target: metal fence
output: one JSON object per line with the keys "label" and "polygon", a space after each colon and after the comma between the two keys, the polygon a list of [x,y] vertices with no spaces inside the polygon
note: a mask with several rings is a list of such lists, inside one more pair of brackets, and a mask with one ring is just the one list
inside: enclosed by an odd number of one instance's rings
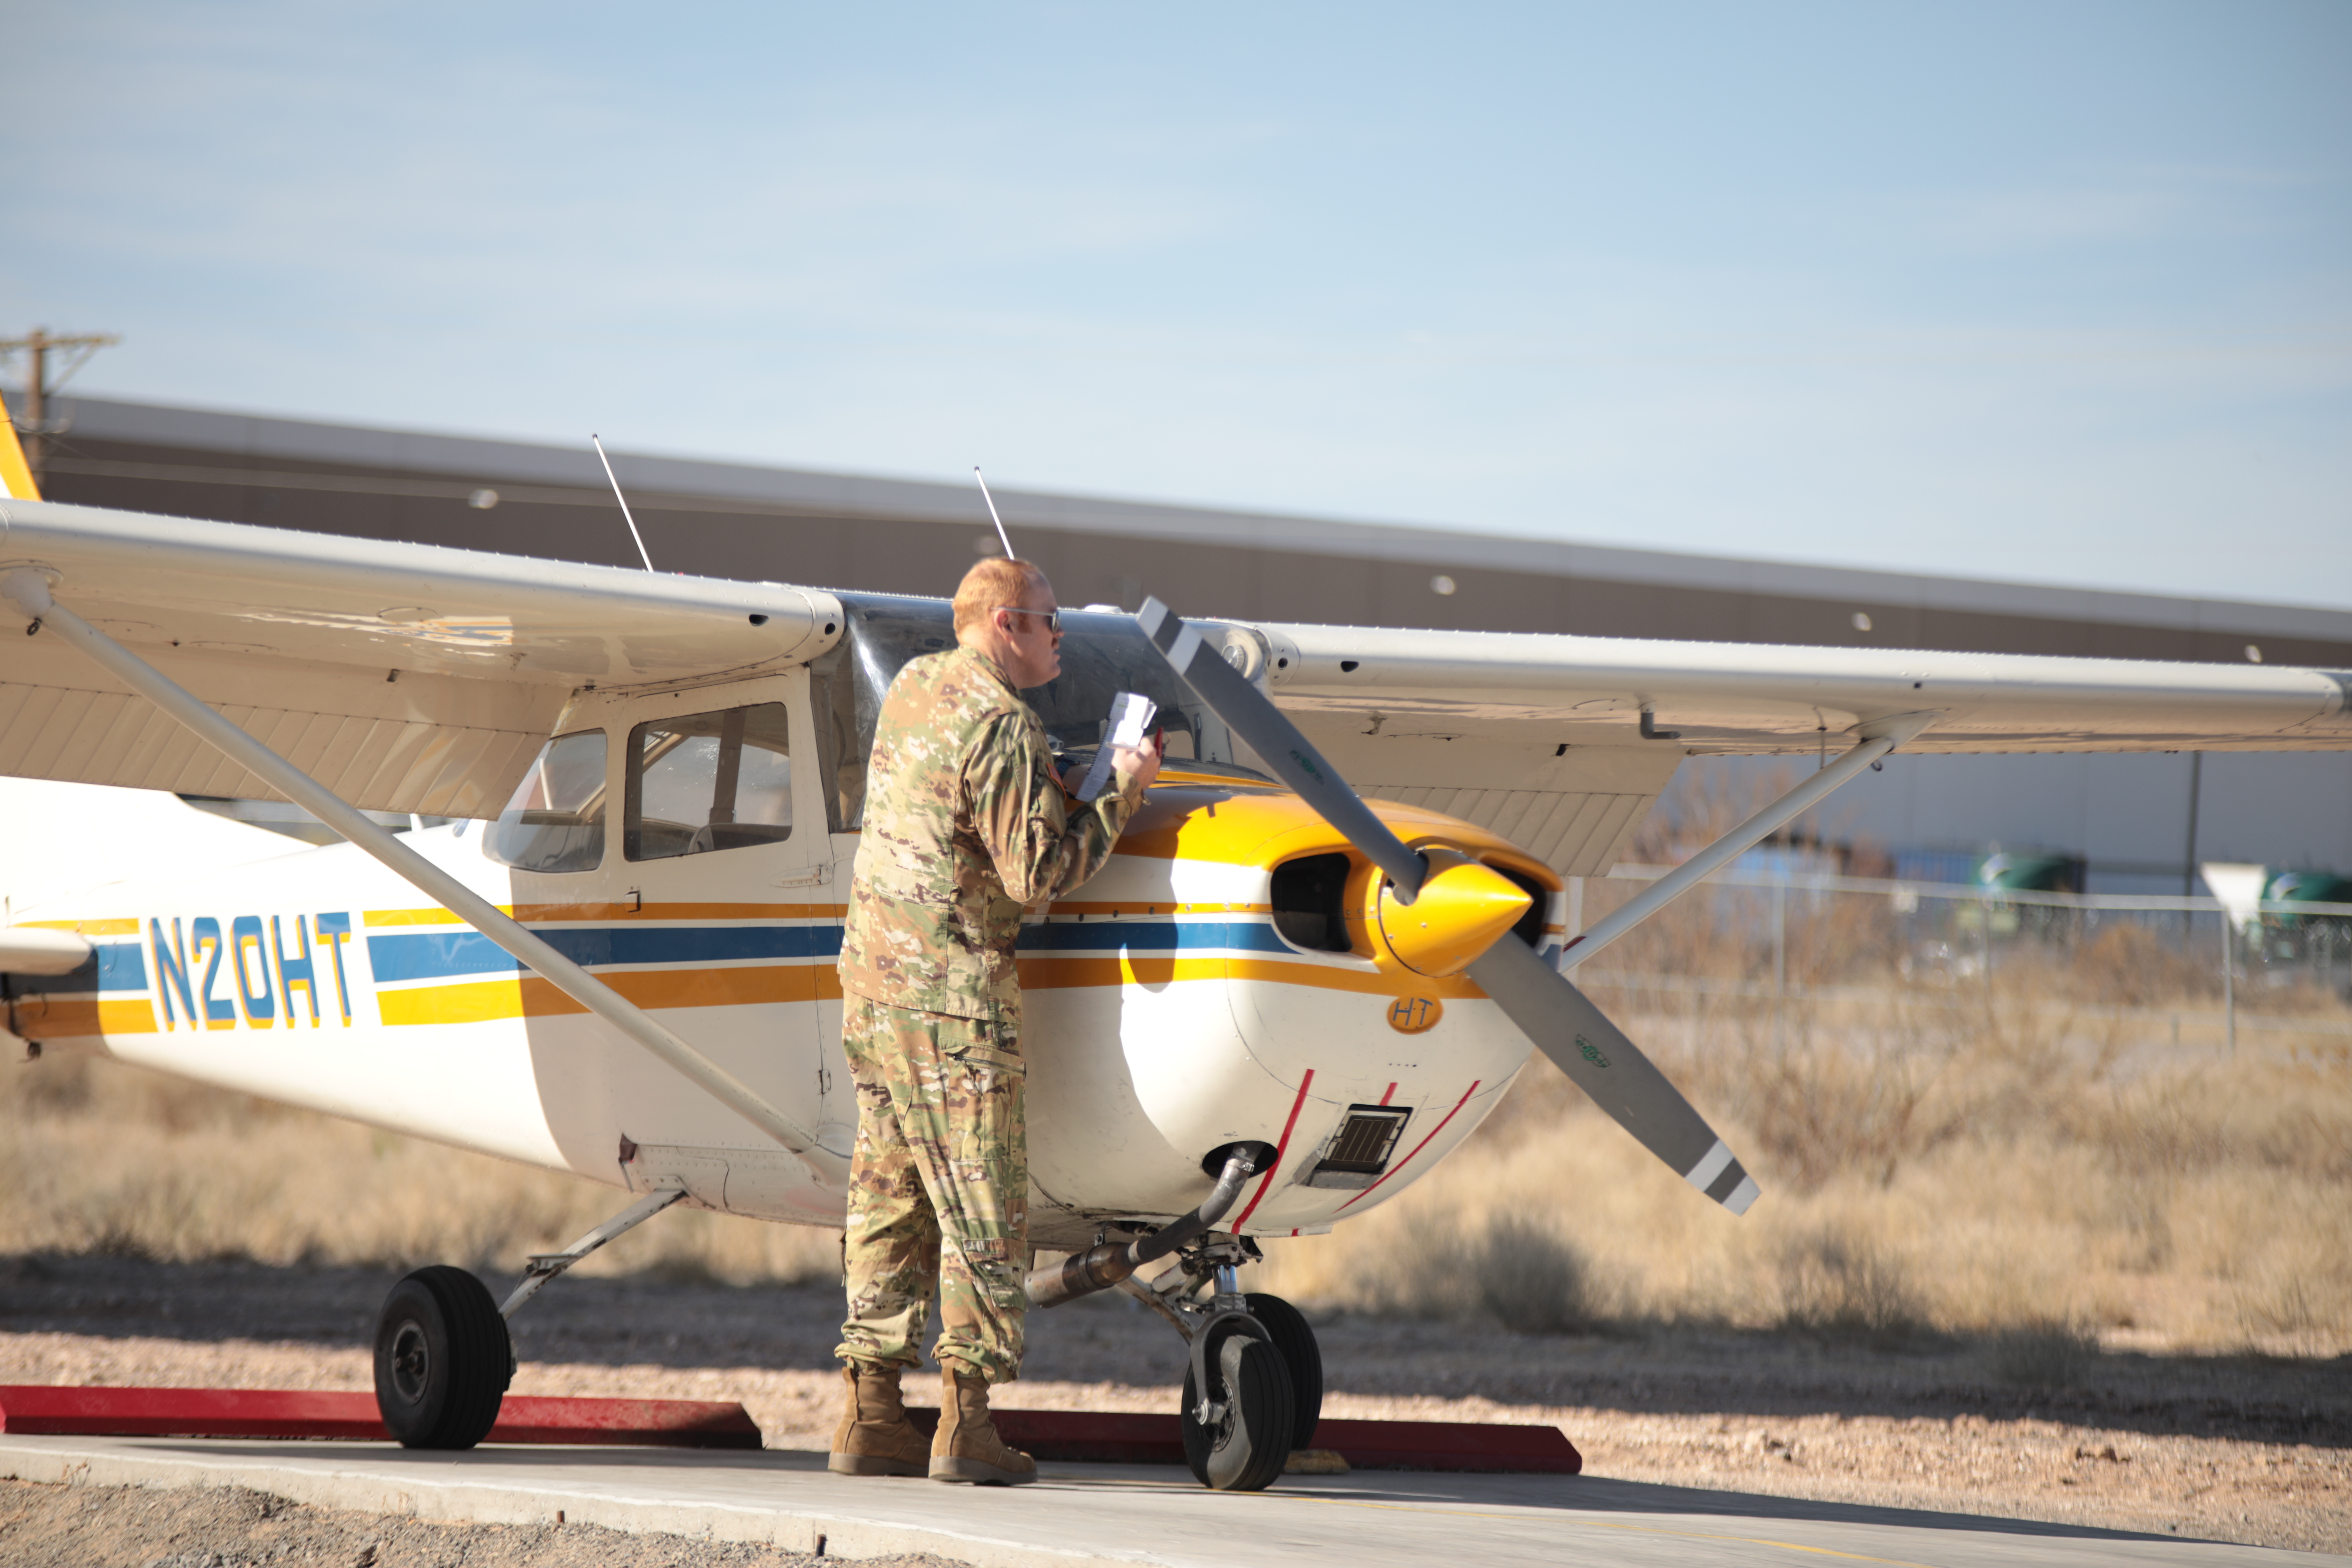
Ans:
{"label": "metal fence", "polygon": [[[2169,1028],[2177,1044],[2184,1028],[2215,1031],[2233,1052],[2242,1031],[2352,1038],[2352,904],[2267,900],[2235,906],[2210,897],[2067,893],[1844,876],[1782,856],[1775,865],[1727,867],[1664,913],[1721,936],[1699,959],[1690,944],[1627,944],[1575,971],[1579,984],[1682,995],[1787,1002],[1885,995],[1891,987],[1992,991],[2004,968],[2038,964],[2045,973],[2079,963],[2104,934],[2126,926],[2162,950],[2172,995],[2132,1005],[2068,997],[2043,1004],[2081,1016],[2122,1016]],[[1846,900],[1870,900],[1866,942],[1885,962],[1874,974],[1809,979],[1790,974],[1791,933]],[[1570,879],[1568,902],[1571,937],[1594,916],[1633,894],[1607,884],[1654,882],[1673,868],[1621,864],[1604,879]]]}

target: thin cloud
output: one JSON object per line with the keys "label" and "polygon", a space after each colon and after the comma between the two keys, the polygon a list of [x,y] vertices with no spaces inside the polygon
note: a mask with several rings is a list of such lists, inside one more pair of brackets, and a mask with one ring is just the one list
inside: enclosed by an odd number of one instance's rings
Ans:
{"label": "thin cloud", "polygon": [[2168,166],[2087,175],[2032,187],[1913,197],[1904,203],[1910,227],[1932,242],[1962,248],[1999,251],[2052,249],[2155,239],[2241,235],[2278,222],[2277,197],[2309,195],[2327,181],[2308,170]]}

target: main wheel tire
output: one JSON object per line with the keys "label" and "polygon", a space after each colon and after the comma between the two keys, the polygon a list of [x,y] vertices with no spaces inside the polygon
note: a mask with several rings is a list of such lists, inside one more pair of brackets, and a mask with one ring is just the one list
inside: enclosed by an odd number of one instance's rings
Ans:
{"label": "main wheel tire", "polygon": [[447,1266],[432,1266],[409,1273],[394,1287],[380,1311],[374,1346],[374,1378],[380,1414],[390,1433],[407,1448],[467,1449],[480,1442],[496,1422],[514,1364],[508,1328],[486,1286],[470,1273]]}
{"label": "main wheel tire", "polygon": [[1294,1405],[1294,1424],[1291,1446],[1295,1450],[1309,1447],[1319,1421],[1324,1392],[1323,1373],[1318,1343],[1311,1327],[1300,1310],[1283,1299],[1269,1294],[1251,1293],[1245,1298],[1248,1310],[1265,1327],[1274,1346],[1280,1352],[1289,1373]]}
{"label": "main wheel tire", "polygon": [[1180,1429],[1188,1464],[1198,1480],[1215,1490],[1262,1490],[1282,1473],[1290,1451],[1295,1422],[1287,1367],[1276,1347],[1245,1332],[1227,1331],[1211,1349],[1212,1375],[1221,1383],[1224,1415],[1212,1426],[1197,1420],[1199,1394],[1192,1371],[1186,1371]]}

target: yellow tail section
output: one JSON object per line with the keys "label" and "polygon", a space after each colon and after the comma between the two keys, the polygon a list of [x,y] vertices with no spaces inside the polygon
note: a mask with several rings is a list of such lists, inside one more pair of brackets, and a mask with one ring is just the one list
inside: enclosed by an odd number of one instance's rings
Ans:
{"label": "yellow tail section", "polygon": [[10,499],[37,500],[40,498],[23,452],[13,420],[7,414],[4,399],[0,399],[0,493]]}

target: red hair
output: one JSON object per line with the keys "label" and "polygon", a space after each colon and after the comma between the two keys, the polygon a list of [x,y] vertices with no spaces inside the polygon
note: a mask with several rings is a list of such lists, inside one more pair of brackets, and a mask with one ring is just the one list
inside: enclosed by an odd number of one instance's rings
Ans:
{"label": "red hair", "polygon": [[1019,605],[1033,587],[1045,584],[1047,579],[1040,568],[1023,559],[991,556],[979,561],[967,573],[953,597],[953,625],[960,640],[979,626],[984,625],[995,608]]}

